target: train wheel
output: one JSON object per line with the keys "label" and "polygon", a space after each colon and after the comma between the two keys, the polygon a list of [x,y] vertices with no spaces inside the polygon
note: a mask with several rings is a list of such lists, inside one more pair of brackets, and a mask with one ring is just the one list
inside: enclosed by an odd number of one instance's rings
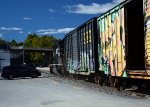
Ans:
{"label": "train wheel", "polygon": [[104,79],[101,79],[103,78],[99,75],[97,75],[94,77],[94,81],[95,83],[100,85],[103,86]]}
{"label": "train wheel", "polygon": [[69,74],[70,79],[73,79],[73,74]]}
{"label": "train wheel", "polygon": [[106,77],[101,79],[100,78],[101,82],[100,82],[102,86],[108,86],[109,82],[108,81],[108,77]]}
{"label": "train wheel", "polygon": [[98,81],[97,81],[100,86],[104,86],[104,79],[100,76],[99,75]]}
{"label": "train wheel", "polygon": [[114,85],[115,79],[111,76],[109,76],[109,85],[110,87],[114,87]]}
{"label": "train wheel", "polygon": [[108,80],[106,79],[105,81],[104,79],[103,86],[108,86]]}
{"label": "train wheel", "polygon": [[75,74],[74,77],[75,80],[79,80],[79,75],[77,74]]}
{"label": "train wheel", "polygon": [[100,84],[101,79],[100,75],[97,79],[97,84]]}
{"label": "train wheel", "polygon": [[127,81],[125,80],[123,80],[122,85],[122,90],[125,90],[127,86]]}
{"label": "train wheel", "polygon": [[73,79],[76,79],[77,77],[77,75],[75,74],[73,74]]}
{"label": "train wheel", "polygon": [[114,85],[114,87],[118,89],[118,91],[120,87],[120,83],[118,78],[115,78]]}
{"label": "train wheel", "polygon": [[94,78],[94,81],[97,85],[98,83],[98,78],[97,74]]}
{"label": "train wheel", "polygon": [[118,89],[119,91],[124,90],[125,90],[127,86],[126,82],[127,81],[122,79],[116,78],[115,77],[114,87]]}

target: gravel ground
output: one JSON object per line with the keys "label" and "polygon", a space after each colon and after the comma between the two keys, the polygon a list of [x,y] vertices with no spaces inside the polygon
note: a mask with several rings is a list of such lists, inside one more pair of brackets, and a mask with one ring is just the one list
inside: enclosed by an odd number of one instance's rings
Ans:
{"label": "gravel ground", "polygon": [[46,68],[39,68],[44,74],[43,73],[44,77],[45,77],[49,78],[57,82],[73,86],[77,87],[81,87],[89,90],[101,92],[106,93],[112,95],[124,97],[128,98],[141,99],[150,99],[150,95],[139,93],[132,91],[123,90],[125,91],[119,91],[116,89],[112,87],[105,86],[101,86],[97,84],[84,81],[85,80],[77,80],[66,77],[62,77],[54,75],[49,73],[49,68],[45,67]]}
{"label": "gravel ground", "polygon": [[41,74],[43,75],[39,78],[34,78],[36,79],[30,78],[18,78],[14,80],[6,80],[1,78],[0,83],[0,107],[93,107],[91,106],[98,107],[149,107],[150,104],[149,99],[136,99],[129,97],[122,97],[122,96],[106,94],[106,92],[100,91],[98,89],[102,87],[94,88],[92,86],[96,84],[87,83],[86,85],[82,85],[86,82],[78,80],[80,81],[78,81],[66,78],[58,77],[44,73]]}

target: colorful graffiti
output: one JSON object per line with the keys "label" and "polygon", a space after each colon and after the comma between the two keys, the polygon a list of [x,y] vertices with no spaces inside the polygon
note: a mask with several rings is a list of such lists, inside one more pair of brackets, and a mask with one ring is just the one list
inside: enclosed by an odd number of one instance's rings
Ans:
{"label": "colorful graffiti", "polygon": [[67,71],[69,71],[69,73],[75,73],[78,69],[78,61],[74,61],[76,60],[72,61],[72,59],[69,59],[67,62]]}
{"label": "colorful graffiti", "polygon": [[98,46],[99,60],[99,70],[105,72],[105,74],[108,74],[114,76],[121,76],[125,77],[126,75],[126,68],[125,51],[125,30],[124,13],[124,8],[117,7],[113,10],[109,12],[111,13],[107,13],[99,18],[98,17],[99,33],[99,37],[100,37]]}
{"label": "colorful graffiti", "polygon": [[71,39],[71,42],[73,43],[68,42],[69,46],[65,48],[69,48],[68,49],[66,53],[66,54],[70,54],[66,57],[69,58],[66,62],[67,64],[67,71],[69,71],[69,73],[77,73],[81,72],[87,74],[85,73],[90,73],[90,71],[94,71],[94,65],[93,61],[94,62],[93,58],[92,39],[92,35],[91,24],[88,24],[82,28],[78,29],[75,33],[78,35],[72,35],[72,38],[69,38],[70,34],[67,38]]}
{"label": "colorful graffiti", "polygon": [[93,66],[92,62],[91,64],[91,59],[92,57],[88,55],[92,55],[92,54],[91,50],[92,51],[91,47],[93,47],[89,45],[91,45],[91,38],[92,34],[91,36],[91,30],[88,29],[86,25],[85,27],[87,31],[86,30],[86,34],[84,29],[83,32],[84,32],[83,35],[81,35],[81,40],[82,38],[83,37],[83,44],[82,42],[82,40],[78,42],[80,43],[78,44],[82,44],[81,46],[80,47],[80,64],[79,64],[81,69],[79,70],[84,71],[88,71],[86,72],[93,70],[91,69]]}
{"label": "colorful graffiti", "polygon": [[93,48],[92,41],[92,32],[91,25],[92,21],[90,24],[88,24],[82,28],[79,29],[67,36],[66,42],[64,42],[68,45],[65,45],[65,51],[66,59],[67,59],[65,63],[66,63],[66,70],[70,72],[68,73],[78,73],[82,72],[83,75],[83,73],[87,74],[85,73],[89,74],[92,71],[94,71],[94,65],[93,61],[94,63],[93,51],[92,46]]}
{"label": "colorful graffiti", "polygon": [[146,69],[150,69],[150,0],[142,0],[144,1],[143,5],[144,3],[144,12],[145,26],[145,65]]}

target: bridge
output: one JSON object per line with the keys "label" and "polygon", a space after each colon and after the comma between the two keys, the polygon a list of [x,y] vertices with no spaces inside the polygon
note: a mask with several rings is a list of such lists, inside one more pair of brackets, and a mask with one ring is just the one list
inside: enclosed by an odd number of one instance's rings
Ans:
{"label": "bridge", "polygon": [[43,52],[53,52],[53,49],[51,48],[46,48],[32,47],[28,48],[24,47],[20,46],[22,47],[11,47],[11,50],[19,50],[30,51],[34,52],[32,51]]}
{"label": "bridge", "polygon": [[43,57],[44,55],[43,66],[48,66],[48,65],[50,62],[50,57],[54,56],[53,55],[53,49],[51,48],[47,48],[33,47],[26,48],[26,47],[21,46],[19,47],[11,47],[10,51],[11,49],[11,58],[12,56],[11,64],[15,65],[20,64],[26,63],[26,53],[31,52],[35,52],[42,53]]}

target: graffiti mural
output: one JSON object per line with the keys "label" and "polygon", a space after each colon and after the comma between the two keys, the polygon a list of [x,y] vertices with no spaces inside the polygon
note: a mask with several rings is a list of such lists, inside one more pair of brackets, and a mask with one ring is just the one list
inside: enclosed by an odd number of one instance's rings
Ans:
{"label": "graffiti mural", "polygon": [[93,53],[92,46],[93,48],[92,43],[92,35],[91,24],[84,26],[83,28],[79,30],[79,38],[80,38],[78,42],[79,46],[80,54],[79,69],[80,67],[79,71],[84,72],[89,72],[94,71],[94,65],[93,61],[94,63],[93,57]]}
{"label": "graffiti mural", "polygon": [[99,70],[105,72],[105,74],[109,74],[113,76],[124,76],[125,78],[126,70],[125,52],[125,31],[124,12],[124,8],[116,7],[115,9],[110,11],[111,12],[104,15],[99,18],[98,17],[99,33],[99,42],[98,46],[99,62]]}
{"label": "graffiti mural", "polygon": [[[96,31],[95,31],[97,28],[97,18],[93,18],[85,23],[81,26],[79,27],[67,34],[64,40],[64,58],[65,56],[64,64],[65,68],[69,73],[78,74],[89,75],[90,73],[94,73],[95,71],[96,66],[95,61],[95,44],[96,44],[97,47],[97,39],[96,42],[95,42],[95,38],[97,38],[97,34]],[[93,30],[94,28],[95,30]],[[96,53],[97,55],[97,52]]]}
{"label": "graffiti mural", "polygon": [[144,12],[145,26],[145,65],[146,69],[150,69],[150,0],[142,0],[144,1],[143,5],[144,3]]}
{"label": "graffiti mural", "polygon": [[77,73],[81,72],[90,73],[90,71],[94,71],[94,63],[93,50],[92,46],[93,48],[92,41],[92,30],[91,25],[93,24],[88,24],[82,28],[78,29],[79,30],[74,31],[67,35],[66,40],[65,51],[66,59],[67,59],[65,63],[66,63],[66,70],[70,72],[68,73]]}

